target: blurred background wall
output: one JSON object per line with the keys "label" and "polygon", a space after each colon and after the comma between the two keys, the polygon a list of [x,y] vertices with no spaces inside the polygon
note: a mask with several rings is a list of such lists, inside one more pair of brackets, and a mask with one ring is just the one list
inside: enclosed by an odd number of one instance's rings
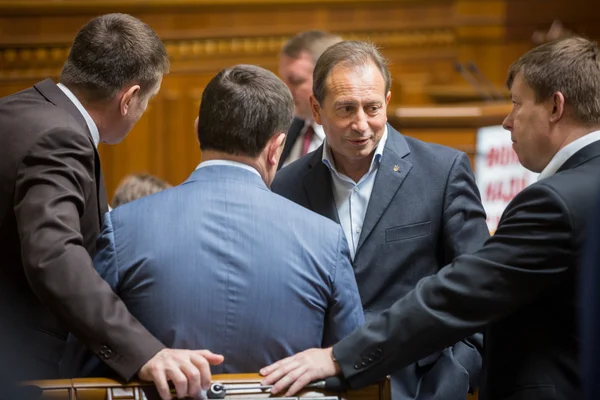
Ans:
{"label": "blurred background wall", "polygon": [[124,12],[137,16],[154,28],[164,41],[171,58],[171,73],[164,79],[161,92],[151,103],[147,112],[127,138],[117,146],[99,145],[109,198],[120,180],[129,173],[148,172],[175,184],[182,182],[200,161],[200,153],[193,128],[203,87],[220,68],[240,63],[256,64],[276,72],[279,50],[286,39],[298,32],[309,29],[324,29],[341,35],[346,39],[370,40],[380,46],[383,54],[389,59],[393,80],[391,104],[388,113],[392,124],[406,134],[459,148],[473,155],[476,129],[481,126],[499,124],[510,109],[504,82],[508,66],[520,55],[535,45],[555,36],[575,32],[596,39],[600,37],[599,12],[594,0],[230,0],[0,0],[0,97],[25,88],[47,77],[57,78],[75,33],[87,20],[101,13]]}

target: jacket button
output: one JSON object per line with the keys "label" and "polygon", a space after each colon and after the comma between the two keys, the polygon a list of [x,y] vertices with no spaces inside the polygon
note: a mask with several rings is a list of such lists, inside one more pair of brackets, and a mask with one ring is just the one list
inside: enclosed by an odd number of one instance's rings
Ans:
{"label": "jacket button", "polygon": [[362,367],[366,367],[368,364],[366,360],[362,360],[364,361],[361,361],[361,365]]}
{"label": "jacket button", "polygon": [[377,357],[381,357],[383,354],[383,353],[382,349],[379,348],[375,350],[375,354]]}
{"label": "jacket button", "polygon": [[358,362],[354,364],[354,368],[357,370],[361,368],[361,366]]}

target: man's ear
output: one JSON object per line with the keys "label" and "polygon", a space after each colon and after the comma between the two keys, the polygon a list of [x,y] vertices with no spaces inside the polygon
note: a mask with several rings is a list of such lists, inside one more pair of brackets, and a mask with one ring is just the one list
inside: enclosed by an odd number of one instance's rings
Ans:
{"label": "man's ear", "polygon": [[314,120],[317,124],[322,125],[321,122],[321,118],[320,114],[321,108],[319,103],[314,96],[315,95],[311,95],[309,99],[310,105]]}
{"label": "man's ear", "polygon": [[562,117],[564,113],[565,102],[564,95],[560,92],[555,92],[552,97],[552,109],[550,117],[550,122],[558,122]]}
{"label": "man's ear", "polygon": [[140,85],[134,85],[130,87],[125,89],[124,90],[119,105],[121,115],[124,116],[126,115],[132,103],[134,96],[139,93],[140,89]]}
{"label": "man's ear", "polygon": [[268,155],[267,153],[268,160],[267,160],[270,165],[278,165],[281,154],[283,150],[283,145],[285,141],[286,134],[282,132],[274,135],[270,140],[268,144]]}

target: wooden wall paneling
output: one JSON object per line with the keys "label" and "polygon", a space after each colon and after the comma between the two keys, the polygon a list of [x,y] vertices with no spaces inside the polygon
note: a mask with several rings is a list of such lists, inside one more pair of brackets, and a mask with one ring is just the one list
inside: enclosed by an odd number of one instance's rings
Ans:
{"label": "wooden wall paneling", "polygon": [[59,2],[39,0],[0,0],[0,97],[20,90],[48,76],[56,79],[75,33],[87,20],[103,12],[129,12],[150,24],[164,40],[172,61],[171,73],[165,78],[163,89],[146,114],[123,143],[117,146],[101,146],[101,155],[107,178],[107,190],[110,196],[121,177],[143,169],[175,184],[186,178],[200,156],[192,126],[203,87],[220,68],[239,63],[253,63],[276,72],[279,48],[288,37],[302,30],[318,28],[338,33],[347,39],[370,40],[381,47],[382,53],[389,59],[393,80],[392,106],[425,105],[437,102],[480,99],[477,94],[454,70],[454,61],[474,61],[497,88],[503,90],[507,67],[532,45],[531,30],[546,27],[557,17],[563,16],[568,28],[582,27],[591,31],[597,19],[582,0],[576,0],[577,10],[565,6],[558,0],[346,0],[171,0],[64,0]]}

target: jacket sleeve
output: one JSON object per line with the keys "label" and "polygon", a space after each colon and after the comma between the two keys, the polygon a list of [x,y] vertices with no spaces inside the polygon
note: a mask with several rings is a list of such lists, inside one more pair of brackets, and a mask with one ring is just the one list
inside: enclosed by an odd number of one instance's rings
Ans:
{"label": "jacket sleeve", "polygon": [[481,330],[484,326],[509,314],[520,306],[533,300],[544,291],[557,284],[568,275],[574,254],[573,227],[569,211],[560,197],[549,186],[539,183],[524,189],[508,206],[495,234],[475,253],[461,255],[435,275],[421,279],[414,289],[375,319],[334,346],[333,350],[345,377],[352,387],[361,387],[382,377],[391,371],[403,367]]}
{"label": "jacket sleeve", "polygon": [[[461,152],[455,160],[451,169],[446,187],[443,215],[443,265],[447,264],[462,254],[472,253],[481,248],[490,235],[486,222],[486,214],[482,204],[479,191],[475,181],[470,162],[466,154]],[[452,346],[452,350],[456,360],[469,373],[469,383],[471,390],[475,390],[479,385],[482,364],[483,338],[483,333],[475,333]]]}
{"label": "jacket sleeve", "polygon": [[125,379],[131,379],[146,361],[153,357],[164,346],[156,339],[127,311],[126,307],[94,269],[91,258],[84,247],[80,223],[80,218],[86,207],[86,199],[94,185],[94,164],[93,145],[89,139],[78,132],[66,130],[54,130],[44,134],[19,164],[17,174],[14,210],[19,232],[24,271],[33,290],[41,300],[65,325],[76,336],[100,358]]}
{"label": "jacket sleeve", "polygon": [[335,263],[332,268],[331,281],[332,295],[328,310],[323,343],[323,347],[328,347],[333,345],[364,324],[364,314],[360,297],[353,269],[350,260],[350,252],[342,229],[339,226],[338,233],[337,244],[335,254]]}

